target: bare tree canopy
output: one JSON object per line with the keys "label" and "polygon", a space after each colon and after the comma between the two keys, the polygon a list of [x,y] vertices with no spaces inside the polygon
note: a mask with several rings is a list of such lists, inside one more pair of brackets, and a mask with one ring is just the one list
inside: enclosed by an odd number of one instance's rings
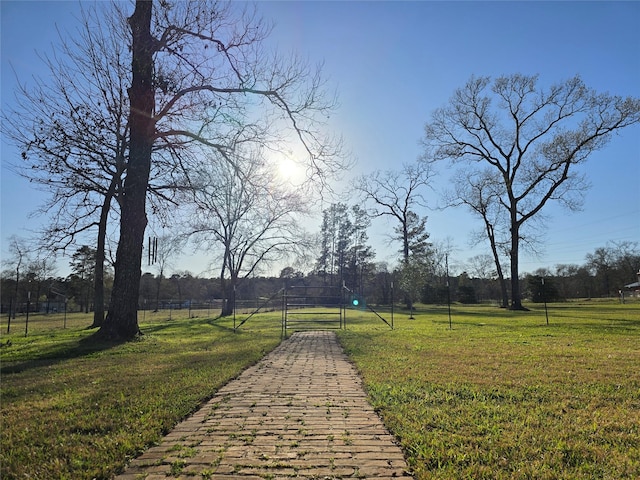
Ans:
{"label": "bare tree canopy", "polygon": [[128,105],[126,92],[130,75],[127,75],[128,45],[125,41],[122,20],[116,17],[104,18],[105,12],[90,8],[81,12],[82,16],[75,36],[61,32],[59,44],[54,46],[52,52],[41,57],[48,75],[21,82],[15,93],[16,101],[12,107],[2,113],[3,132],[21,151],[21,159],[13,164],[13,169],[48,194],[48,200],[37,213],[47,214],[51,224],[40,236],[45,249],[65,249],[73,244],[78,236],[97,227],[105,203],[105,197],[109,201],[119,193],[127,147],[127,123]]}
{"label": "bare tree canopy", "polygon": [[21,160],[13,166],[17,173],[34,183],[50,195],[38,213],[47,215],[51,224],[39,235],[41,248],[46,251],[67,249],[97,230],[94,295],[94,326],[101,326],[104,315],[104,267],[108,222],[115,202],[120,200],[128,146],[128,111],[127,86],[129,82],[128,62],[129,58],[125,19],[112,11],[92,6],[82,10],[78,29],[72,37],[60,32],[60,42],[51,53],[42,58],[48,73],[46,78],[34,78],[32,84],[22,83],[16,92],[16,105],[3,114],[3,131],[22,151]]}
{"label": "bare tree canopy", "polygon": [[192,198],[190,202],[194,211],[188,213],[185,229],[200,247],[219,254],[220,280],[227,301],[223,307],[222,316],[233,313],[233,291],[245,279],[271,264],[305,248],[304,236],[300,224],[300,216],[307,212],[308,206],[300,192],[283,183],[258,151],[233,158],[233,165],[215,157],[204,160],[199,167],[189,173]]}
{"label": "bare tree canopy", "polygon": [[518,264],[522,226],[537,216],[549,201],[557,201],[571,209],[579,208],[587,184],[579,168],[593,152],[606,146],[616,131],[640,121],[640,99],[619,97],[589,89],[578,76],[548,87],[541,86],[538,77],[515,74],[492,79],[488,77],[472,77],[465,86],[456,91],[446,106],[436,110],[425,128],[425,158],[436,161],[462,162],[468,175],[475,175],[478,169],[486,169],[494,196],[484,199],[498,204],[508,218],[511,283],[511,309],[522,309]]}
{"label": "bare tree canopy", "polygon": [[[415,211],[417,207],[426,207],[426,201],[423,195],[424,188],[430,186],[434,172],[428,162],[418,161],[416,162],[403,164],[400,171],[376,171],[359,178],[356,187],[364,198],[365,202],[369,205],[368,212],[372,217],[391,217],[396,223],[394,240],[400,240],[402,259],[405,264],[408,260],[412,249],[412,242],[416,243],[425,242],[428,237],[426,233],[426,217],[422,218]],[[424,236],[419,240],[420,235]]]}
{"label": "bare tree canopy", "polygon": [[138,333],[137,308],[143,242],[146,225],[146,195],[151,170],[157,165],[153,158],[154,147],[162,143],[180,159],[183,151],[195,143],[213,149],[219,157],[232,164],[234,151],[246,144],[262,144],[276,151],[293,138],[306,151],[309,175],[323,184],[327,178],[344,167],[340,142],[323,134],[323,123],[335,106],[334,98],[327,93],[320,73],[297,59],[284,59],[263,50],[263,43],[270,29],[249,10],[239,10],[239,4],[202,2],[136,1],[134,13],[129,19],[132,36],[132,83],[129,89],[130,110],[129,119],[130,130],[129,157],[123,191],[120,237],[116,259],[111,308],[101,332],[110,338],[130,338]]}

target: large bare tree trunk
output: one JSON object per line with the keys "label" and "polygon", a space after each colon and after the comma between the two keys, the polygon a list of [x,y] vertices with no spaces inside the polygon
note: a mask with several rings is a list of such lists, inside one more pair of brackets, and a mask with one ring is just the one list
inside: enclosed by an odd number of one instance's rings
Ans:
{"label": "large bare tree trunk", "polygon": [[221,287],[223,294],[223,300],[221,310],[221,317],[226,317],[232,315],[235,307],[235,297],[232,283],[221,277]]}
{"label": "large bare tree trunk", "polygon": [[[98,229],[94,279],[94,317],[92,326],[89,328],[97,328],[102,326],[104,321],[105,306],[104,281],[104,267],[105,257],[106,235],[108,216],[111,206],[111,202],[115,194],[117,184],[119,180],[114,177],[111,181],[109,188],[105,196],[101,211]],[[120,173],[117,176],[119,179]]]}
{"label": "large bare tree trunk", "polygon": [[492,253],[501,291],[501,308],[508,308],[509,302],[508,292],[506,282],[500,261],[500,259],[493,225],[488,220],[485,215],[483,216],[486,231],[490,242],[490,246]]}
{"label": "large bare tree trunk", "polygon": [[133,37],[132,60],[132,84],[129,90],[130,104],[130,142],[129,159],[123,191],[120,236],[116,257],[114,283],[109,313],[100,331],[109,338],[130,339],[140,333],[137,320],[137,314],[144,234],[147,223],[146,212],[146,195],[149,178],[154,129],[153,110],[154,105],[153,68],[154,40],[150,31],[152,8],[152,1],[137,0],[134,12],[129,19]]}
{"label": "large bare tree trunk", "polygon": [[512,221],[511,228],[511,249],[510,256],[511,288],[511,303],[510,310],[525,310],[522,304],[519,277],[519,267],[518,263],[519,257],[519,225],[515,222]]}

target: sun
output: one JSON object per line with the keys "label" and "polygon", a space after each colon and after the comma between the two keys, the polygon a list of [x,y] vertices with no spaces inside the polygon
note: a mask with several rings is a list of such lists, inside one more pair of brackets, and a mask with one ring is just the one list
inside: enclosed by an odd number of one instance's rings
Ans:
{"label": "sun", "polygon": [[295,160],[289,156],[283,154],[274,159],[277,176],[281,180],[296,186],[302,184],[305,179],[305,172],[304,165],[299,161]]}

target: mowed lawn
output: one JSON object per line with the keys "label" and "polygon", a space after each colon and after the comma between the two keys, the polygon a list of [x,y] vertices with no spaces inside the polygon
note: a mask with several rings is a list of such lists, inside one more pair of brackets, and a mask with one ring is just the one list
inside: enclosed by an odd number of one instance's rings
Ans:
{"label": "mowed lawn", "polygon": [[417,479],[640,479],[640,302],[626,304],[589,302],[549,305],[549,327],[542,305],[531,306],[531,312],[512,312],[489,307],[453,306],[450,329],[447,307],[419,311],[414,320],[407,320],[407,315],[396,315],[395,330],[391,332],[382,322],[374,331],[369,320],[352,318],[347,331],[340,334],[341,341],[361,372],[373,403],[390,429],[399,438]]}
{"label": "mowed lawn", "polygon": [[62,316],[34,317],[30,319],[29,337],[24,338],[24,317],[12,322],[11,335],[6,335],[6,317],[1,324],[1,411],[0,475],[1,479],[106,479],[122,469],[126,462],[157,441],[182,419],[192,413],[220,387],[274,348],[280,341],[280,314],[263,315],[251,323],[251,330],[245,328],[233,333],[233,320],[214,321],[203,317],[187,319],[187,310],[168,312],[139,314],[141,327],[146,333],[140,340],[118,345],[95,344],[87,328],[92,318],[78,314],[68,316],[66,331],[62,329]]}
{"label": "mowed lawn", "polygon": [[[549,326],[542,306],[531,306],[531,312],[511,312],[488,306],[452,306],[450,330],[447,307],[421,307],[411,321],[406,313],[396,312],[393,331],[372,313],[347,311],[347,330],[338,332],[342,343],[363,376],[372,401],[391,431],[398,436],[417,479],[559,479],[640,479],[640,304],[584,302],[549,305]],[[232,320],[210,320],[204,311],[189,319],[186,311],[174,311],[170,321],[167,312],[139,315],[145,335],[141,340],[118,345],[103,345],[92,343],[89,316],[70,316],[63,331],[61,317],[30,318],[29,336],[24,338],[24,321],[18,318],[7,336],[5,317],[0,324],[2,345],[0,478],[78,479],[107,478],[214,394],[215,390],[274,348],[280,340],[280,313],[255,315],[235,334]]]}

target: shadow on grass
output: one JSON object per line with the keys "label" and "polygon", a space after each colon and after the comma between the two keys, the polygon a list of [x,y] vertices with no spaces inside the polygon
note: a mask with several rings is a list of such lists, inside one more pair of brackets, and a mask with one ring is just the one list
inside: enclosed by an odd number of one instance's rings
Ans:
{"label": "shadow on grass", "polygon": [[217,321],[221,319],[220,317],[210,319],[196,318],[185,320],[168,321],[161,323],[155,323],[151,325],[142,325],[140,328],[143,335],[148,334],[165,333],[171,330],[179,330],[184,333],[185,328],[193,327],[194,328],[202,328],[203,326],[212,327],[226,333],[235,333],[233,327],[220,324]]}
{"label": "shadow on grass", "polygon": [[[131,340],[113,339],[107,339],[97,331],[85,337],[62,340],[37,346],[38,350],[30,355],[32,358],[21,360],[3,360],[0,370],[1,375],[19,373],[32,369],[55,365],[63,361],[88,356],[130,343],[144,341],[146,335],[163,334],[170,334],[171,329],[179,330],[175,335],[183,335],[190,325],[183,322],[168,322],[141,327],[142,335]],[[192,328],[197,329],[206,326],[228,334],[234,333],[233,328],[207,320],[192,320]]]}
{"label": "shadow on grass", "polygon": [[[453,325],[487,327],[497,327],[503,329],[540,328],[566,328],[571,330],[582,329],[598,330],[607,333],[640,331],[640,318],[631,318],[624,316],[626,312],[622,309],[609,308],[583,309],[574,305],[553,304],[549,306],[546,313],[543,305],[537,304],[526,311],[514,311],[497,308],[484,310],[464,309],[464,307],[454,306],[451,311]],[[439,324],[449,323],[446,317],[446,307],[441,309],[422,310],[418,313],[428,318],[431,313],[433,322]]]}
{"label": "shadow on grass", "polygon": [[113,341],[106,340],[95,331],[93,334],[79,339],[75,339],[48,345],[39,350],[36,357],[28,360],[4,361],[0,369],[1,375],[20,373],[34,368],[47,367],[51,366],[66,360],[82,357],[110,349],[123,344],[127,342],[121,340]]}

